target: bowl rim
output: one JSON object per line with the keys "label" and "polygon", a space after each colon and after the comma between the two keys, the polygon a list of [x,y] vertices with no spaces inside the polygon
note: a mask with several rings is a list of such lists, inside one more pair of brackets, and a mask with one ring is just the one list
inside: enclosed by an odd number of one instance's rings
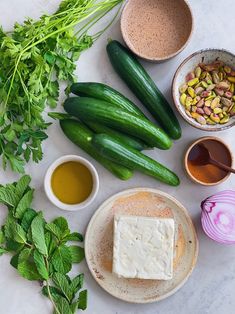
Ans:
{"label": "bowl rim", "polygon": [[168,60],[174,57],[184,50],[190,41],[194,31],[195,26],[195,22],[193,12],[190,5],[187,0],[182,0],[185,4],[188,9],[190,14],[191,24],[191,29],[187,39],[182,47],[175,52],[171,54],[164,57],[149,57],[143,54],[136,51],[133,46],[130,46],[129,42],[128,37],[123,24],[125,11],[130,2],[135,0],[127,0],[123,7],[120,19],[120,23],[121,33],[125,43],[132,52],[137,56],[147,61],[158,62],[160,62]]}
{"label": "bowl rim", "polygon": [[195,145],[206,140],[213,140],[219,142],[224,145],[224,146],[228,151],[230,155],[231,159],[231,167],[233,167],[234,161],[233,153],[232,152],[229,146],[221,138],[213,136],[203,136],[205,137],[201,137],[191,143],[187,149],[185,153],[184,160],[184,167],[189,178],[193,181],[201,185],[206,186],[213,186],[218,185],[224,182],[231,176],[231,172],[228,172],[226,176],[220,180],[212,183],[209,183],[201,181],[193,176],[190,171],[188,165],[188,157],[190,152]]}
{"label": "bowl rim", "polygon": [[235,126],[235,121],[228,125],[226,124],[222,125],[218,125],[217,124],[215,128],[206,128],[202,125],[194,123],[187,115],[180,110],[179,109],[179,101],[178,97],[176,100],[175,90],[179,87],[176,86],[176,80],[182,68],[186,63],[193,58],[193,57],[205,52],[213,52],[215,51],[228,54],[232,57],[235,58],[235,54],[230,51],[226,49],[220,48],[203,48],[191,54],[181,62],[181,63],[178,67],[173,77],[171,88],[171,93],[175,107],[182,118],[192,126],[203,131],[212,132],[223,131]]}
{"label": "bowl rim", "polygon": [[[86,159],[86,158],[76,155],[64,155],[55,160],[48,168],[45,175],[44,180],[44,189],[45,193],[52,204],[61,209],[67,211],[77,211],[82,209],[86,207],[92,203],[97,195],[99,188],[99,178],[98,173],[96,169],[91,162]],[[57,167],[64,163],[68,162],[71,161],[75,161],[79,162],[87,167],[90,172],[92,176],[93,182],[93,187],[91,192],[87,199],[86,198],[83,202],[76,204],[67,204],[60,201],[55,195],[52,189],[51,184],[51,178],[54,171]]]}

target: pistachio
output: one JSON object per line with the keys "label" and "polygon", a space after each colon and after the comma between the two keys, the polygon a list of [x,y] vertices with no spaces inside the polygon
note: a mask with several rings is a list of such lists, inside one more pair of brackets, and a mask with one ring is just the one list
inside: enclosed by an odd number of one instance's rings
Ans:
{"label": "pistachio", "polygon": [[218,73],[214,71],[212,74],[212,78],[214,83],[216,84],[220,82],[220,79]]}
{"label": "pistachio", "polygon": [[220,121],[219,123],[222,124],[224,124],[228,122],[229,120],[229,116],[225,117],[223,117]]}
{"label": "pistachio", "polygon": [[195,72],[195,76],[198,78],[200,78],[202,71],[202,69],[198,66],[197,68],[196,66]]}
{"label": "pistachio", "polygon": [[224,66],[224,71],[228,74],[230,74],[232,70],[229,66]]}
{"label": "pistachio", "polygon": [[199,108],[204,106],[204,99],[201,99],[201,100],[195,105]]}
{"label": "pistachio", "polygon": [[209,118],[206,119],[207,124],[211,125],[215,125],[216,123]]}
{"label": "pistachio", "polygon": [[201,108],[197,108],[196,112],[203,115],[204,114],[204,110]]}
{"label": "pistachio", "polygon": [[226,91],[227,90],[231,87],[230,86],[227,82],[223,81],[221,83],[220,81],[217,85],[216,83],[216,88],[219,89]]}
{"label": "pistachio", "polygon": [[220,101],[220,97],[217,96],[217,97],[212,100],[211,105],[211,109],[216,109],[214,108],[219,107]]}
{"label": "pistachio", "polygon": [[210,115],[212,112],[210,108],[205,106],[204,107],[203,109],[205,114],[209,116],[210,116]]}
{"label": "pistachio", "polygon": [[231,106],[231,102],[232,104],[231,100],[227,99],[229,98],[222,97],[221,100],[221,102],[223,105],[228,107]]}
{"label": "pistachio", "polygon": [[189,110],[187,110],[185,111],[188,116],[191,117],[191,114]]}
{"label": "pistachio", "polygon": [[235,101],[235,95],[232,97],[233,101]]}
{"label": "pistachio", "polygon": [[218,74],[220,82],[221,81],[224,79],[224,76],[222,72],[219,72]]}
{"label": "pistachio", "polygon": [[231,76],[230,76],[226,78],[228,79],[228,81],[232,83],[235,83],[235,77]]}
{"label": "pistachio", "polygon": [[185,93],[188,88],[187,84],[182,84],[179,89],[179,90],[181,94]]}
{"label": "pistachio", "polygon": [[221,89],[215,88],[215,93],[220,96],[223,96],[224,95],[224,91]]}
{"label": "pistachio", "polygon": [[200,77],[201,79],[205,79],[205,78],[207,74],[207,72],[206,71],[202,72],[202,73]]}
{"label": "pistachio", "polygon": [[206,107],[210,107],[211,105],[212,100],[211,102],[211,100],[207,100],[206,102],[205,100],[205,105]]}
{"label": "pistachio", "polygon": [[212,84],[207,87],[207,91],[210,91],[214,89],[216,85],[212,83]]}
{"label": "pistachio", "polygon": [[214,84],[213,83],[211,79],[207,79],[206,81],[208,85]]}
{"label": "pistachio", "polygon": [[197,105],[197,104],[201,99],[201,97],[200,96],[196,96],[193,100],[192,105]]}
{"label": "pistachio", "polygon": [[204,81],[202,81],[201,84],[204,88],[207,88],[208,86],[208,84]]}
{"label": "pistachio", "polygon": [[205,98],[211,95],[211,91],[203,91],[200,96],[203,98]]}
{"label": "pistachio", "polygon": [[195,112],[192,112],[191,115],[194,119],[196,119],[200,117],[201,117],[201,115]]}
{"label": "pistachio", "polygon": [[235,90],[235,84],[233,82],[230,86],[230,92],[234,94]]}
{"label": "pistachio", "polygon": [[229,111],[229,107],[225,106],[221,108],[223,109],[222,110],[224,113]]}
{"label": "pistachio", "polygon": [[181,104],[185,106],[187,96],[184,92],[180,97],[180,100]]}
{"label": "pistachio", "polygon": [[186,78],[186,82],[188,82],[193,79],[195,78],[195,74],[192,72],[191,72],[187,74]]}
{"label": "pistachio", "polygon": [[196,106],[192,106],[191,109],[192,113],[195,113],[197,111],[197,107]]}
{"label": "pistachio", "polygon": [[232,92],[228,91],[226,91],[224,95],[224,96],[228,98],[232,98],[233,94]]}
{"label": "pistachio", "polygon": [[218,114],[220,119],[224,118],[224,117],[223,113],[220,113]]}
{"label": "pistachio", "polygon": [[191,106],[193,100],[192,97],[187,96],[186,98],[185,105],[187,107]]}
{"label": "pistachio", "polygon": [[235,77],[235,71],[233,69],[230,74],[230,76],[231,76]]}
{"label": "pistachio", "polygon": [[233,116],[235,116],[235,104],[230,111],[230,115]]}
{"label": "pistachio", "polygon": [[188,86],[190,86],[191,87],[195,85],[199,82],[199,78],[195,78],[188,81]]}
{"label": "pistachio", "polygon": [[192,87],[188,87],[188,89],[187,90],[189,95],[193,98],[196,96],[194,89]]}
{"label": "pistachio", "polygon": [[217,107],[218,108],[214,108],[213,111],[213,113],[218,114],[222,113],[222,109]]}
{"label": "pistachio", "polygon": [[206,119],[202,116],[200,116],[196,118],[196,121],[202,125],[206,125]]}
{"label": "pistachio", "polygon": [[218,123],[220,122],[220,119],[218,115],[213,113],[210,115],[210,119],[215,122]]}
{"label": "pistachio", "polygon": [[199,87],[195,88],[195,93],[196,95],[200,95],[204,90],[204,88],[202,87]]}

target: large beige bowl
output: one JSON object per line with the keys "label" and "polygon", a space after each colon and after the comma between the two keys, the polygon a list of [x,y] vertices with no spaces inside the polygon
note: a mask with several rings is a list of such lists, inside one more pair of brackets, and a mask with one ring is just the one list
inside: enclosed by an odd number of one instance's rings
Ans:
{"label": "large beige bowl", "polygon": [[206,63],[210,63],[216,60],[220,60],[229,66],[235,67],[235,55],[228,51],[221,49],[205,49],[194,53],[184,60],[178,68],[173,79],[172,86],[172,94],[174,102],[176,108],[180,114],[184,119],[186,121],[191,125],[196,128],[200,129],[204,131],[212,131],[210,132],[221,131],[230,128],[235,125],[235,117],[231,118],[229,122],[225,124],[207,125],[202,125],[200,124],[192,118],[187,115],[184,108],[180,102],[180,98],[179,87],[185,82],[185,78],[187,74],[193,70],[198,64],[202,62]]}
{"label": "large beige bowl", "polygon": [[[103,203],[94,214],[88,226],[85,238],[85,251],[87,264],[94,278],[102,288],[115,297],[128,302],[137,303],[149,303],[161,300],[173,294],[185,283],[192,272],[197,261],[198,249],[198,242],[195,230],[191,219],[186,209],[175,199],[169,195],[158,190],[146,188],[137,188],[135,189],[127,190],[113,196]],[[112,271],[113,233],[113,226],[114,214],[119,214],[152,217],[168,217],[174,219],[176,228],[174,258],[174,270],[173,279],[168,281],[146,280],[118,278]]]}

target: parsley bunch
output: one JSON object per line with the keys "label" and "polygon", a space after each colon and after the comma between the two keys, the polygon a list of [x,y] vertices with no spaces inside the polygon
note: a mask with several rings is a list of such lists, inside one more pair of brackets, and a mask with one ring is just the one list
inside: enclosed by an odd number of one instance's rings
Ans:
{"label": "parsley bunch", "polygon": [[[102,0],[98,2],[94,0],[63,0],[56,14],[50,15],[44,15],[37,21],[28,18],[22,25],[16,23],[12,32],[6,34],[0,27],[0,153],[2,157],[4,170],[9,162],[13,171],[23,172],[25,163],[32,159],[36,162],[42,159],[42,153],[41,142],[47,138],[45,131],[49,125],[43,118],[42,114],[47,103],[52,109],[56,107],[59,94],[59,81],[67,81],[69,86],[74,80],[75,61],[79,58],[81,52],[90,47],[97,38],[102,34],[103,30],[92,36],[88,36],[88,30],[106,14],[124,0]],[[78,29],[74,28],[78,25]]]}
{"label": "parsley bunch", "polygon": [[70,245],[69,242],[83,242],[83,236],[77,232],[71,233],[66,220],[62,217],[57,218],[48,224],[43,217],[42,212],[36,212],[31,206],[34,191],[30,186],[30,176],[23,176],[17,183],[9,184],[0,187],[0,203],[5,204],[8,208],[8,213],[5,224],[0,231],[0,255],[7,253],[13,254],[10,264],[16,268],[20,275],[26,279],[39,281],[43,287],[41,292],[50,299],[54,308],[54,314],[73,314],[79,309],[86,310],[87,302],[87,290],[79,291],[83,285],[83,273],[72,279],[66,274],[71,270],[73,263],[80,263],[84,257],[84,249],[77,245]]}

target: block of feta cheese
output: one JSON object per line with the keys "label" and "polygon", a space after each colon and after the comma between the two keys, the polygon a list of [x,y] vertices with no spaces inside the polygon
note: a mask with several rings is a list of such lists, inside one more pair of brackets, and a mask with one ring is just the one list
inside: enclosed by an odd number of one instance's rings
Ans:
{"label": "block of feta cheese", "polygon": [[174,242],[174,235],[175,229],[174,224],[174,220],[169,218],[142,217],[140,216],[120,216],[116,215],[114,219],[114,235],[113,258],[113,271],[118,277],[146,279],[165,280],[170,280],[173,276],[173,264]]}

